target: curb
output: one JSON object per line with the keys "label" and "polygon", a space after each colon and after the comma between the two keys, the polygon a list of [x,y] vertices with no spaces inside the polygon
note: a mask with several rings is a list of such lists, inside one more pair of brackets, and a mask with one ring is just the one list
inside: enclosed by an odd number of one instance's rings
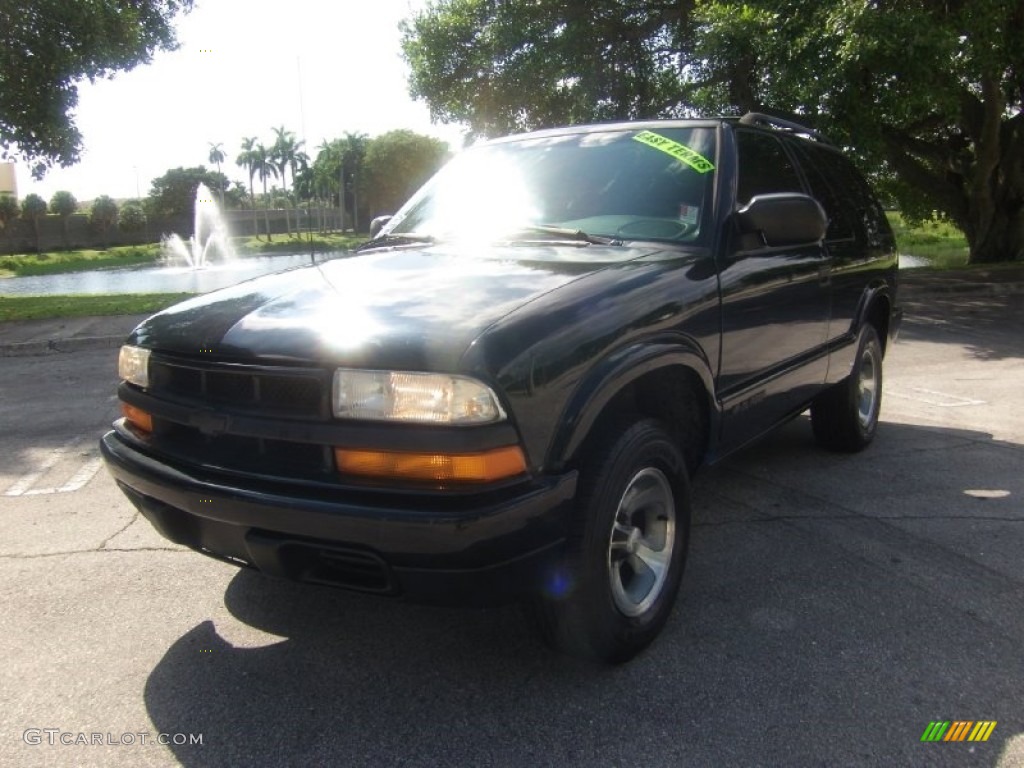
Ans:
{"label": "curb", "polygon": [[124,342],[124,335],[111,336],[83,337],[63,339],[52,339],[36,341],[5,344],[0,344],[0,357],[15,357],[42,356],[50,354],[68,353],[82,350],[112,348],[117,348]]}
{"label": "curb", "polygon": [[932,285],[915,284],[909,281],[902,281],[899,286],[900,294],[903,298],[912,299],[935,297],[947,297],[959,295],[1000,296],[1016,295],[1024,292],[1024,283],[982,283],[942,285]]}

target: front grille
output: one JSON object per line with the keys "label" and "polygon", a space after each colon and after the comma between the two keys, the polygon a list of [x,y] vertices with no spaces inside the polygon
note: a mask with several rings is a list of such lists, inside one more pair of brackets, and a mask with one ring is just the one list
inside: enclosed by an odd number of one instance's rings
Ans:
{"label": "front grille", "polygon": [[257,410],[263,413],[279,413],[294,417],[321,418],[327,415],[329,386],[326,372],[304,369],[288,370],[238,366],[230,369],[159,358],[150,361],[150,391],[157,396],[169,396],[174,399],[195,401],[201,405],[222,404],[237,409]]}
{"label": "front grille", "polygon": [[330,373],[313,369],[213,364],[155,356],[150,362],[148,393],[154,397],[197,411],[215,410],[226,415],[227,432],[210,434],[184,417],[155,414],[151,447],[184,462],[242,472],[283,477],[316,479],[334,475],[333,455],[330,446],[285,440],[230,434],[231,415],[243,414],[250,417],[273,419],[326,420],[329,416]]}
{"label": "front grille", "polygon": [[163,451],[189,463],[198,463],[208,466],[260,474],[315,479],[333,471],[333,457],[330,446],[225,434],[219,435],[205,435],[195,428],[158,418],[155,422],[153,445]]}

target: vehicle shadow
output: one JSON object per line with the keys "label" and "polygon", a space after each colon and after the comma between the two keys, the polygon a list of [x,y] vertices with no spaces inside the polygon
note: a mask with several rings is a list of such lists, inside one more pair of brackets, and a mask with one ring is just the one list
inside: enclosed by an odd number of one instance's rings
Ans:
{"label": "vehicle shadow", "polygon": [[[146,680],[144,699],[152,722],[161,733],[203,733],[203,745],[169,746],[181,765],[304,764],[379,765],[997,765],[1001,753],[1024,729],[1018,689],[1024,673],[1022,600],[1024,596],[1024,483],[1019,472],[1022,448],[976,432],[885,423],[872,450],[852,457],[825,453],[813,448],[806,419],[798,420],[754,448],[698,476],[694,497],[699,508],[683,590],[668,628],[651,649],[624,667],[603,667],[552,654],[538,642],[520,607],[474,610],[425,607],[276,581],[242,570],[228,583],[224,602],[237,628],[202,622],[172,644]],[[985,744],[921,744],[922,732],[935,719],[998,720],[998,726]],[[974,489],[1006,492],[981,498],[964,492]]]}
{"label": "vehicle shadow", "polygon": [[923,341],[961,345],[979,360],[1000,360],[1010,358],[1024,358],[1024,294],[992,295],[966,294],[942,294],[921,298],[911,295],[904,302],[905,316],[900,333],[900,342]]}

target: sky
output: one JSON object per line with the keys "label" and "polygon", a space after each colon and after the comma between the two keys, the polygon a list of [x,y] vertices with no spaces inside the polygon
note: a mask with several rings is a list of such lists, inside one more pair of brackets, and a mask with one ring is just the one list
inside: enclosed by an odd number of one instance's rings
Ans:
{"label": "sky", "polygon": [[118,199],[147,195],[151,180],[173,167],[212,166],[209,162],[210,143],[222,143],[227,159],[221,170],[231,179],[247,183],[245,172],[234,163],[243,137],[254,136],[269,146],[273,141],[272,127],[283,125],[305,143],[304,150],[314,158],[318,144],[353,131],[374,136],[401,127],[443,139],[456,149],[463,143],[460,126],[432,125],[427,106],[408,96],[407,66],[401,57],[399,22],[425,4],[422,0],[198,0],[192,11],[174,22],[180,44],[178,51],[156,53],[151,63],[102,81],[80,84],[76,122],[83,136],[83,151],[78,165],[51,170],[42,181],[34,181],[23,164],[16,167],[19,198],[34,191],[48,201],[56,190],[67,189],[81,202],[106,194]]}

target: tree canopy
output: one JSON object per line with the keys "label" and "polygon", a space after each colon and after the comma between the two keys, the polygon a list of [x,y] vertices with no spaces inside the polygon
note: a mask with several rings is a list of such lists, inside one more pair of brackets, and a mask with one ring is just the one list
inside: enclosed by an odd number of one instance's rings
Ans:
{"label": "tree canopy", "polygon": [[172,50],[178,46],[171,23],[177,14],[191,10],[193,0],[90,0],[86,3],[63,0],[5,0],[0,3],[0,29],[5,30],[0,52],[0,154],[4,159],[17,158],[29,163],[34,177],[40,178],[51,165],[69,166],[77,162],[81,149],[81,136],[71,114],[78,102],[77,84],[84,79],[97,80],[148,62],[156,50]]}
{"label": "tree canopy", "polygon": [[448,154],[447,145],[438,139],[405,130],[395,130],[369,140],[363,161],[365,169],[366,184],[370,199],[370,216],[394,213],[443,164]]}
{"label": "tree canopy", "polygon": [[49,205],[49,210],[63,218],[67,218],[76,212],[78,203],[72,192],[62,190],[55,193],[51,198]]}
{"label": "tree canopy", "polygon": [[172,216],[185,215],[190,216],[194,213],[195,193],[201,183],[206,185],[210,190],[219,195],[226,193],[230,203],[238,203],[233,200],[231,191],[227,190],[229,180],[221,173],[208,170],[203,166],[188,168],[181,167],[169,170],[161,176],[152,180],[151,192],[145,202],[148,215],[163,215]]}
{"label": "tree canopy", "polygon": [[938,212],[966,232],[973,262],[1024,258],[1024,5],[1018,0],[723,0],[683,0],[671,4],[644,0],[538,0],[527,5],[486,0],[438,0],[404,23],[403,50],[411,68],[410,91],[427,102],[436,120],[467,122],[475,134],[485,135],[595,120],[768,112],[812,126],[853,151],[865,171],[885,185],[907,215],[920,218]]}
{"label": "tree canopy", "polygon": [[110,197],[106,195],[101,195],[94,200],[90,212],[90,223],[101,231],[103,248],[106,249],[108,242],[108,233],[111,227],[117,222],[118,214],[118,207],[115,201]]}
{"label": "tree canopy", "polygon": [[146,217],[142,207],[138,202],[127,202],[121,209],[118,216],[118,226],[123,231],[133,233],[143,231],[146,225]]}
{"label": "tree canopy", "polygon": [[70,216],[76,212],[78,204],[77,200],[71,192],[64,190],[59,190],[51,198],[49,205],[50,212],[58,215],[61,221],[62,243],[66,248],[68,245],[68,220]]}

